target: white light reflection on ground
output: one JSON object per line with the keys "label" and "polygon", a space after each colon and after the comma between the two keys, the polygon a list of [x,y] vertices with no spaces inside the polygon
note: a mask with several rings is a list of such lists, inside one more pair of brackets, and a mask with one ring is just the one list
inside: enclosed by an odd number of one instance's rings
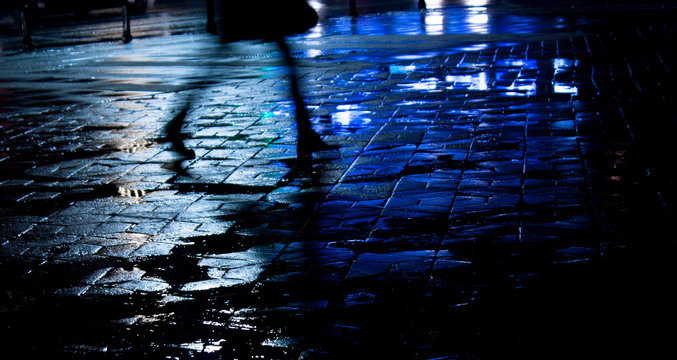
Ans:
{"label": "white light reflection on ground", "polygon": [[206,269],[206,273],[211,278],[192,282],[186,284],[180,289],[183,291],[200,291],[241,285],[256,281],[261,273],[265,270],[265,264],[267,264],[275,258],[282,247],[279,243],[271,246],[263,246],[253,247],[245,251],[221,254],[205,255],[197,265]]}
{"label": "white light reflection on ground", "polygon": [[489,5],[490,0],[463,0],[462,3],[466,6],[476,7],[481,6],[485,6]]}
{"label": "white light reflection on ground", "polygon": [[[535,78],[522,74],[522,70],[539,70],[535,61],[524,59],[510,59],[498,62],[495,66],[489,67],[485,64],[465,64],[461,67],[449,69],[451,73],[447,74],[440,78],[435,76],[425,77],[415,82],[407,82],[398,84],[399,89],[394,91],[407,92],[421,92],[426,93],[448,91],[500,91],[503,95],[513,97],[532,96],[536,95],[538,90]],[[392,65],[388,67],[392,74],[407,74],[417,71],[425,71],[424,67],[420,69],[413,65]],[[562,93],[577,94],[577,89],[565,82],[553,82],[555,92]]]}
{"label": "white light reflection on ground", "polygon": [[566,94],[577,95],[578,93],[578,87],[570,84],[564,84],[555,82],[554,84],[553,82],[553,92],[555,93],[562,94]]}
{"label": "white light reflection on ground", "polygon": [[404,74],[415,71],[417,66],[413,65],[390,65],[389,68],[390,73],[395,74]]}
{"label": "white light reflection on ground", "polygon": [[578,60],[567,59],[563,58],[555,58],[557,59],[553,59],[553,67],[555,71],[555,75],[556,74],[563,72],[568,71],[574,68],[578,65]]}
{"label": "white light reflection on ground", "polygon": [[222,339],[214,342],[206,343],[201,341],[197,341],[192,343],[188,343],[180,344],[179,347],[190,350],[207,353],[213,353],[222,349],[222,344],[226,341]]}
{"label": "white light reflection on ground", "polygon": [[490,46],[489,45],[484,43],[479,43],[481,44],[475,44],[459,48],[459,50],[464,51],[478,51],[486,49]]}
{"label": "white light reflection on ground", "polygon": [[445,76],[445,81],[451,84],[447,88],[448,90],[461,89],[471,90],[478,91],[486,91],[489,89],[487,72],[480,72],[480,73],[468,75],[449,75]]}
{"label": "white light reflection on ground", "polygon": [[318,12],[319,12],[323,9],[325,5],[320,1],[314,0],[309,0],[308,3],[310,6]]}
{"label": "white light reflection on ground", "polygon": [[438,86],[439,78],[425,78],[418,82],[413,83],[409,83],[397,84],[404,89],[404,91],[419,91],[430,92],[438,90]]}
{"label": "white light reflection on ground", "polygon": [[440,35],[444,34],[444,29],[445,17],[444,13],[437,11],[430,11],[426,13],[424,22],[425,28],[425,33],[428,35]]}
{"label": "white light reflection on ground", "polygon": [[445,0],[426,0],[426,8],[429,9],[437,9],[444,8],[445,6]]}
{"label": "white light reflection on ground", "polygon": [[323,55],[324,53],[323,51],[316,49],[310,49],[306,51],[306,55],[310,58],[315,58]]}
{"label": "white light reflection on ground", "polygon": [[509,90],[505,94],[509,96],[532,96],[536,95],[537,91],[537,87],[535,82],[526,82],[522,83],[514,83],[510,86],[504,89]]}
{"label": "white light reflection on ground", "polygon": [[[555,77],[559,74],[563,74],[575,71],[574,69],[578,66],[578,61],[570,59],[562,58],[553,59],[552,64]],[[557,94],[563,94],[578,95],[578,87],[573,82],[559,81],[553,81],[553,92]]]}
{"label": "white light reflection on ground", "polygon": [[360,110],[364,107],[358,104],[346,104],[337,106],[338,111],[331,114],[331,121],[336,130],[359,129],[364,127],[371,122],[371,119],[367,118],[366,115],[370,114],[370,111]]}
{"label": "white light reflection on ground", "polygon": [[488,13],[486,13],[486,8],[474,8],[470,10],[467,16],[467,24],[469,33],[484,34],[488,34],[490,33],[488,24],[490,19]]}

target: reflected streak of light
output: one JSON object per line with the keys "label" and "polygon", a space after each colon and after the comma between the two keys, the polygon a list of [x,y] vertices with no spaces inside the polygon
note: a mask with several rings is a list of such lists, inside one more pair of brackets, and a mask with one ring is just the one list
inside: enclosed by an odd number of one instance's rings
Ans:
{"label": "reflected streak of light", "polygon": [[[488,77],[486,72],[479,72],[481,73],[470,75],[446,75],[445,81],[453,84],[447,89],[464,88],[468,90],[483,91],[487,91],[489,88],[488,81]],[[465,84],[471,84],[467,87],[461,86],[454,86],[458,83]]]}
{"label": "reflected streak of light", "polygon": [[444,0],[426,0],[426,8],[429,9],[435,9],[444,8]]}
{"label": "reflected streak of light", "polygon": [[321,22],[318,22],[318,24],[312,28],[307,31],[303,37],[304,37],[308,39],[318,38],[322,37],[323,33],[324,33],[324,29]]}
{"label": "reflected streak of light", "polygon": [[507,88],[509,90],[516,90],[525,95],[530,96],[536,95],[537,87],[535,83],[529,83],[525,84],[521,84],[517,85],[514,84]]}
{"label": "reflected streak of light", "polygon": [[463,5],[466,6],[475,7],[482,6],[486,6],[488,5],[490,1],[488,0],[463,0]]}
{"label": "reflected streak of light", "polygon": [[577,86],[562,84],[555,83],[554,85],[553,83],[553,92],[555,93],[562,94],[566,94],[577,95],[578,93],[578,88]]}
{"label": "reflected streak of light", "polygon": [[486,49],[489,47],[488,44],[476,44],[468,46],[464,47],[459,48],[464,51],[477,51]]}
{"label": "reflected streak of light", "polygon": [[203,350],[206,353],[213,353],[217,351],[221,350],[222,346],[210,345],[206,345]]}
{"label": "reflected streak of light", "polygon": [[118,192],[121,196],[125,197],[134,198],[140,198],[146,195],[147,191],[146,190],[132,189],[122,187],[118,187]]}
{"label": "reflected streak of light", "polygon": [[337,110],[353,110],[360,109],[362,106],[358,104],[342,104],[344,105],[339,105],[337,106]]}
{"label": "reflected streak of light", "polygon": [[366,118],[363,116],[370,113],[367,111],[354,111],[343,111],[337,112],[332,114],[331,119],[333,123],[340,126],[349,127],[360,127],[364,125],[371,123],[371,119]]}
{"label": "reflected streak of light", "polygon": [[427,12],[424,19],[424,23],[425,33],[428,35],[442,35],[444,32],[444,14],[437,12]]}
{"label": "reflected streak of light", "polygon": [[315,58],[320,56],[324,53],[320,50],[316,49],[310,49],[306,51],[309,58]]}
{"label": "reflected streak of light", "polygon": [[468,16],[468,24],[469,32],[473,33],[482,34],[488,34],[489,32],[488,24],[489,20],[489,16],[486,14],[472,14]]}
{"label": "reflected streak of light", "polygon": [[489,22],[489,18],[488,14],[484,13],[474,13],[476,14],[471,14],[468,18],[468,22],[472,24],[486,24]]}
{"label": "reflected streak of light", "polygon": [[420,81],[421,82],[413,83],[397,84],[400,86],[405,88],[404,92],[405,91],[434,91],[438,90],[438,78],[427,78]]}
{"label": "reflected streak of light", "polygon": [[[322,22],[318,22],[316,26],[307,31],[304,37],[309,39],[312,38],[317,38],[321,37],[323,33],[323,29]],[[321,1],[313,0],[309,0],[308,3],[316,12],[320,13],[325,6]]]}
{"label": "reflected streak of light", "polygon": [[501,67],[517,68],[528,69],[538,69],[537,65],[535,60],[513,59],[506,59],[497,61],[496,66]]}
{"label": "reflected streak of light", "polygon": [[213,353],[222,349],[222,344],[223,340],[219,340],[218,342],[212,343],[205,343],[198,341],[191,343],[184,343],[179,345],[181,348],[208,353]]}
{"label": "reflected streak of light", "polygon": [[394,74],[404,74],[415,71],[417,66],[413,65],[406,65],[408,66],[400,65],[390,65],[389,67],[389,71]]}
{"label": "reflected streak of light", "polygon": [[324,8],[324,4],[320,1],[314,0],[309,0],[308,3],[313,9],[319,12],[320,10]]}
{"label": "reflected streak of light", "polygon": [[555,74],[568,71],[574,68],[578,65],[578,60],[574,60],[561,58],[555,58],[557,59],[553,59],[553,68],[555,72]]}

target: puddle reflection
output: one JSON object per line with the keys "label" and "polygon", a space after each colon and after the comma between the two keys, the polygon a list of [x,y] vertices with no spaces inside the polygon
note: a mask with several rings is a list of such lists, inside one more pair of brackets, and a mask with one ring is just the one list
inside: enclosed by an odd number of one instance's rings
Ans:
{"label": "puddle reflection", "polygon": [[359,104],[345,104],[337,106],[337,111],[331,114],[331,120],[335,133],[353,133],[358,130],[364,128],[371,123],[371,119],[366,116],[372,113],[370,111],[364,110],[364,106]]}
{"label": "puddle reflection", "polygon": [[553,92],[555,93],[562,94],[566,94],[577,95],[578,93],[578,88],[579,87],[568,84],[554,83],[553,86]]}
{"label": "puddle reflection", "polygon": [[445,19],[443,13],[431,11],[426,13],[424,20],[424,27],[426,35],[440,35],[444,33],[444,27]]}
{"label": "puddle reflection", "polygon": [[555,58],[557,59],[553,59],[553,65],[555,72],[555,74],[568,71],[574,68],[578,65],[578,60],[573,59],[559,58]]}
{"label": "puddle reflection", "polygon": [[[511,97],[534,96],[538,94],[539,89],[536,80],[535,74],[542,71],[551,71],[556,80],[552,81],[550,88],[540,90],[560,94],[578,95],[579,86],[571,76],[578,64],[576,60],[561,58],[553,60],[551,69],[539,68],[539,64],[535,60],[523,59],[503,59],[490,66],[484,63],[468,64],[463,64],[453,67],[432,70],[412,65],[391,65],[387,68],[391,74],[409,74],[418,72],[422,74],[438,74],[442,72],[443,76],[428,76],[414,82],[403,82],[393,91],[402,92],[415,92],[430,93],[461,90],[466,91],[493,91]],[[418,103],[410,98],[409,103]]]}
{"label": "puddle reflection", "polygon": [[147,195],[147,191],[142,189],[134,189],[120,186],[119,188],[118,186],[118,191],[119,195],[123,197],[135,199],[139,199]]}
{"label": "puddle reflection", "polygon": [[451,84],[445,88],[449,90],[461,89],[481,91],[485,91],[489,89],[487,72],[483,71],[476,74],[468,75],[449,75],[445,76],[445,82]]}
{"label": "puddle reflection", "polygon": [[476,34],[508,34],[544,32],[558,30],[569,27],[571,23],[559,17],[548,17],[536,15],[513,15],[496,11],[488,0],[471,0],[463,1],[461,5],[448,7],[443,1],[428,0],[426,12],[398,11],[380,15],[366,14],[356,18],[344,16],[328,18],[302,37],[309,39],[329,35],[387,35],[391,34],[408,35]]}

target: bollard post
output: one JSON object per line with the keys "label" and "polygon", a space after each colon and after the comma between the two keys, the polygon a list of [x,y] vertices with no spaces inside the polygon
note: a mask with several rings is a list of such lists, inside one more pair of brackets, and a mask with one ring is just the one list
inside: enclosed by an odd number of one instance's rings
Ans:
{"label": "bollard post", "polygon": [[419,10],[423,10],[427,8],[425,0],[419,0],[418,5]]}
{"label": "bollard post", "polygon": [[349,0],[349,15],[354,17],[358,16],[358,14],[356,4],[356,0]]}
{"label": "bollard post", "polygon": [[22,44],[24,49],[29,51],[34,49],[34,46],[32,42],[32,19],[33,15],[34,15],[32,11],[31,0],[24,0],[21,9],[21,23],[23,39],[22,40]]}
{"label": "bollard post", "polygon": [[206,0],[207,19],[206,30],[207,32],[211,34],[215,34],[217,33],[217,29],[215,21],[215,4],[214,0]]}
{"label": "bollard post", "polygon": [[130,26],[130,20],[128,11],[128,7],[127,0],[121,0],[122,12],[122,16],[123,32],[122,39],[123,43],[129,43],[132,39],[131,31]]}

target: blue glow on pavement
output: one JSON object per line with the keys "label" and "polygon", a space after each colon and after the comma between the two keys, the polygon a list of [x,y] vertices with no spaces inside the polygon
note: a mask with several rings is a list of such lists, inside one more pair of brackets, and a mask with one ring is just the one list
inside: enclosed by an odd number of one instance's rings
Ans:
{"label": "blue glow on pavement", "polygon": [[458,89],[462,89],[478,91],[485,91],[489,89],[487,72],[480,72],[480,73],[469,75],[449,75],[445,76],[445,81],[451,84],[446,88],[450,90]]}
{"label": "blue glow on pavement", "polygon": [[567,59],[563,58],[555,58],[557,59],[553,59],[553,67],[555,71],[555,74],[561,72],[570,70],[574,68],[578,65],[578,60]]}
{"label": "blue glow on pavement", "polygon": [[566,94],[577,95],[578,93],[578,87],[569,84],[555,83],[553,85],[553,92],[555,93],[562,94]]}
{"label": "blue glow on pavement", "polygon": [[404,74],[412,72],[416,70],[416,66],[414,65],[390,65],[389,67],[389,71],[394,74]]}

